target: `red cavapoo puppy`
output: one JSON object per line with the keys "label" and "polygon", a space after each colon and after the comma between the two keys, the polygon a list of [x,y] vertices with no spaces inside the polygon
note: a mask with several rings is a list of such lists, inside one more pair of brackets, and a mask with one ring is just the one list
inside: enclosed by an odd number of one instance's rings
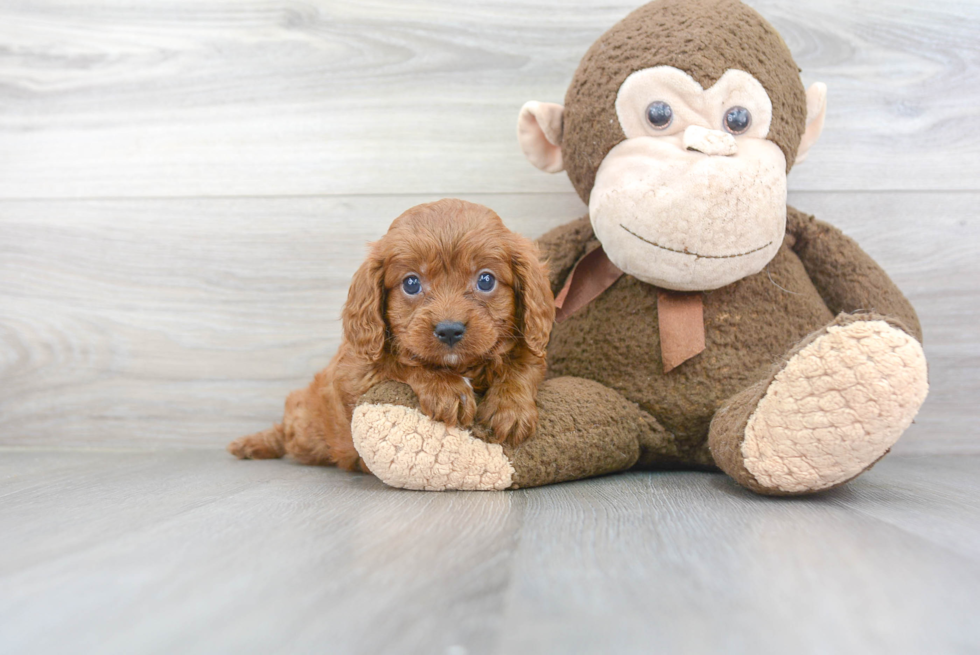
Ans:
{"label": "red cavapoo puppy", "polygon": [[[532,435],[537,423],[536,394],[546,372],[545,351],[556,311],[546,269],[533,242],[507,229],[497,214],[482,205],[448,199],[411,208],[394,221],[386,235],[371,245],[368,258],[355,273],[342,314],[343,338],[337,354],[306,389],[295,391],[288,396],[282,425],[233,441],[227,449],[239,458],[278,458],[288,454],[301,462],[368,471],[353,446],[350,426],[353,411],[358,398],[374,385],[390,379],[410,384],[425,414],[448,425],[468,427],[476,420],[491,429],[494,440],[516,445]],[[483,395],[477,407],[476,394]]]}

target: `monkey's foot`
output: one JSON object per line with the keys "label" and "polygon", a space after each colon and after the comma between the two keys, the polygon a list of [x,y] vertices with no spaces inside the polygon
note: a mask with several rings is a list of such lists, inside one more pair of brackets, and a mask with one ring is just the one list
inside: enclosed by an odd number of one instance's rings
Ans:
{"label": "monkey's foot", "polygon": [[842,315],[831,325],[805,340],[770,378],[733,397],[712,419],[709,443],[716,463],[739,483],[759,493],[782,495],[808,493],[840,485],[860,475],[883,457],[911,423],[928,393],[925,356],[917,340],[882,320],[864,320],[859,317]]}
{"label": "monkey's foot", "polygon": [[500,445],[487,443],[475,437],[467,430],[447,426],[424,415],[418,407],[418,402],[408,386],[389,382],[373,388],[355,409],[352,421],[352,434],[355,447],[372,473],[390,486],[408,489],[436,491],[449,490],[504,490],[513,485],[514,468]]}
{"label": "monkey's foot", "polygon": [[920,344],[908,334],[884,321],[841,315],[835,323],[805,340],[768,379],[731,398],[716,414],[711,425],[709,443],[715,462],[739,483],[760,493],[779,495],[808,493],[833,487],[853,479],[883,457],[911,423],[928,392],[926,361]]}
{"label": "monkey's foot", "polygon": [[676,455],[671,436],[657,422],[612,390],[592,381],[564,376],[543,382],[538,394],[539,421],[535,435],[516,448],[487,443],[478,437],[484,428],[477,424],[472,431],[450,428],[425,416],[419,409],[418,400],[409,386],[391,381],[377,385],[361,398],[351,421],[354,444],[372,473],[391,486],[427,490],[495,490],[532,487],[601,475],[630,468],[637,462],[643,449],[654,455]]}

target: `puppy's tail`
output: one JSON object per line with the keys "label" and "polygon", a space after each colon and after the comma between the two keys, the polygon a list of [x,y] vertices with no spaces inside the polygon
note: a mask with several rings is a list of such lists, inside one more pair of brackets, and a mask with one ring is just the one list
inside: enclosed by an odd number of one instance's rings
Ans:
{"label": "puppy's tail", "polygon": [[285,451],[285,437],[282,424],[277,424],[272,428],[237,439],[227,446],[227,451],[241,459],[271,459],[284,457]]}

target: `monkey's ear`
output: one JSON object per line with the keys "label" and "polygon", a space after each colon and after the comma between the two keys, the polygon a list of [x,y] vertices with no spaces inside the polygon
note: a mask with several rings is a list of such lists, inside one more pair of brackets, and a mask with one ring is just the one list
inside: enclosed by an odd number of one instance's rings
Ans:
{"label": "monkey's ear", "polygon": [[805,160],[810,148],[818,139],[823,129],[826,112],[826,102],[827,88],[825,84],[819,82],[814,84],[807,90],[806,97],[807,112],[806,127],[797,151],[795,164],[799,164]]}
{"label": "monkey's ear", "polygon": [[536,167],[548,173],[557,173],[563,170],[561,146],[563,130],[563,105],[531,101],[524,104],[519,115],[517,128],[520,146],[527,159]]}

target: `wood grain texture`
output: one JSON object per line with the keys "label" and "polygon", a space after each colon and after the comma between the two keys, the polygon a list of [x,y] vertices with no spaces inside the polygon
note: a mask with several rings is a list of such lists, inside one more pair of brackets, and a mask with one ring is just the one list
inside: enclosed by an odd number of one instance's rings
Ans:
{"label": "wood grain texture", "polygon": [[[699,477],[677,474],[662,477],[637,475],[621,485],[599,480],[580,485],[560,485],[528,500],[507,617],[515,627],[507,632],[500,652],[542,652],[835,653],[955,651],[975,642],[970,614],[977,605],[976,593],[959,585],[976,577],[975,560],[955,555],[854,507],[840,508],[833,493],[785,504],[753,495],[720,475]],[[853,485],[859,489],[878,480],[886,489],[902,480],[901,476],[874,471]],[[935,603],[925,598],[933,593],[942,599]],[[931,475],[946,475],[937,466]],[[944,626],[936,633],[926,626]],[[977,539],[974,528],[967,538]]]}
{"label": "wood grain texture", "polygon": [[[537,172],[523,160],[515,140],[516,113],[526,100],[561,101],[577,62],[594,39],[639,2],[434,0],[308,1],[304,2],[183,0],[154,3],[11,0],[0,7],[0,198],[47,198],[354,194],[568,192],[568,179]],[[978,189],[980,138],[980,5],[970,0],[848,2],[844,0],[757,0],[752,2],[781,32],[802,67],[804,82],[825,81],[830,89],[826,132],[806,163],[790,176],[793,190]]]}
{"label": "wood grain texture", "polygon": [[[391,220],[406,208],[433,196],[349,197],[315,199],[236,199],[0,202],[0,396],[0,443],[38,446],[215,446],[279,420],[286,393],[303,385],[331,358],[340,336],[339,315],[350,277],[363,257],[365,243],[381,235]],[[842,227],[885,267],[918,308],[924,326],[932,390],[924,410],[897,449],[918,452],[980,452],[974,400],[979,393],[980,339],[973,327],[980,320],[979,193],[939,194],[917,193],[795,193],[790,200],[796,206]],[[585,212],[574,195],[467,196],[495,208],[512,228],[534,236]]]}
{"label": "wood grain texture", "polygon": [[737,487],[723,475],[698,473],[631,473],[583,482],[505,493],[424,493],[389,489],[373,477],[282,462],[240,462],[218,451],[135,453],[40,453],[0,449],[0,646],[4,653],[293,653],[374,654],[731,653],[968,653],[980,643],[980,505],[976,499],[980,457],[891,457],[847,488],[804,499],[763,499]]}

